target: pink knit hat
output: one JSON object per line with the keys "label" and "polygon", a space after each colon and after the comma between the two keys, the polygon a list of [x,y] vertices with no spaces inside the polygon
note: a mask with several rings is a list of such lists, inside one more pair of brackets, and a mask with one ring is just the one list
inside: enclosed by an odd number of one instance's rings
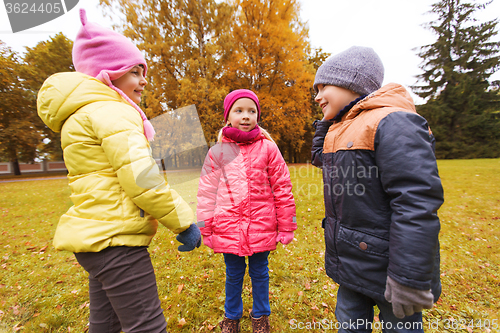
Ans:
{"label": "pink knit hat", "polygon": [[129,39],[118,33],[104,28],[97,24],[93,23],[87,21],[86,13],[84,9],[80,9],[80,18],[82,25],[75,40],[72,53],[73,61],[76,71],[92,76],[104,83],[117,92],[139,112],[143,121],[145,135],[149,142],[153,140],[155,132],[153,127],[140,107],[118,88],[113,85],[112,81],[119,78],[128,72],[136,65],[144,65],[144,76],[147,72],[147,65],[142,53]]}
{"label": "pink knit hat", "polygon": [[248,98],[254,101],[257,107],[258,114],[257,121],[260,121],[260,116],[261,112],[260,107],[259,100],[256,94],[250,90],[244,89],[239,89],[231,92],[225,97],[224,102],[224,122],[226,122],[230,111],[232,106],[238,99],[243,98]]}

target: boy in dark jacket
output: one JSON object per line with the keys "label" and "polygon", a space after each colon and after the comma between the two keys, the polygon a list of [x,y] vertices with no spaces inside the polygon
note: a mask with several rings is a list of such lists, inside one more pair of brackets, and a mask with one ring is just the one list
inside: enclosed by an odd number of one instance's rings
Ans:
{"label": "boy in dark jacket", "polygon": [[323,223],[326,244],[325,263],[327,274],[340,285],[337,297],[336,315],[340,328],[339,332],[371,332],[375,305],[380,309],[380,324],[384,332],[423,332],[422,309],[431,307],[441,294],[438,234],[441,226],[436,212],[443,203],[443,192],[434,153],[434,139],[425,119],[417,114],[411,97],[403,86],[392,83],[381,87],[384,74],[383,64],[372,48],[354,46],[326,60],[316,73],[314,88],[317,93],[316,99],[325,115],[321,122],[316,120],[312,151],[312,164],[323,169],[325,212]]}

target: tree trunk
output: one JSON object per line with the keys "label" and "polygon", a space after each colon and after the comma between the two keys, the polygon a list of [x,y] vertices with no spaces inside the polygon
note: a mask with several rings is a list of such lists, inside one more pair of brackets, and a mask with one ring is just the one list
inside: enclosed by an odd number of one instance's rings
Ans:
{"label": "tree trunk", "polygon": [[16,175],[21,175],[21,173],[18,160],[17,158],[12,161],[11,161],[15,176]]}

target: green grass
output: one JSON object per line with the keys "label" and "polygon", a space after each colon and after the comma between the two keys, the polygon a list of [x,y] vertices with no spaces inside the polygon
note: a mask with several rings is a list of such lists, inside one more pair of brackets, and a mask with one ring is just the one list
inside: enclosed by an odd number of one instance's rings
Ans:
{"label": "green grass", "polygon": [[[0,332],[85,332],[88,316],[87,273],[80,267],[71,253],[55,251],[52,246],[52,237],[59,218],[71,205],[67,181],[63,179],[0,184],[0,210],[2,225],[0,232]],[[442,224],[441,240],[443,295],[433,309],[424,312],[425,332],[489,332],[475,327],[481,320],[500,321],[500,259],[499,255],[500,239],[500,159],[488,160],[459,160],[439,161],[439,168],[445,191],[445,203],[439,212]],[[324,248],[323,231],[320,225],[324,212],[321,174],[313,166],[293,164],[290,168],[297,207],[298,227],[295,241],[286,247],[280,245],[270,256],[270,296],[272,312],[270,319],[274,332],[290,332],[290,319],[305,323],[326,319],[335,322],[336,284],[326,276],[324,269]],[[201,332],[220,331],[214,327],[223,317],[225,271],[222,256],[203,246],[190,253],[178,253],[175,235],[162,226],[149,247],[155,269],[161,302],[170,332]],[[168,174],[169,182],[195,210],[197,183],[196,171],[185,174]],[[248,314],[251,304],[251,283],[246,275],[243,296],[245,313],[242,322],[242,332],[252,332]],[[474,319],[474,330],[468,330],[466,326]],[[315,332],[336,331],[316,329]]]}

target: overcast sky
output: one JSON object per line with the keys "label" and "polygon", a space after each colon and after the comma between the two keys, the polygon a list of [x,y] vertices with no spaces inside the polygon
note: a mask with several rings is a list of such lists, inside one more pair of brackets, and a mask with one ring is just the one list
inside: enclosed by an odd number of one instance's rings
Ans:
{"label": "overcast sky", "polygon": [[[416,82],[415,76],[421,73],[419,66],[421,60],[416,54],[415,48],[435,42],[436,36],[421,25],[435,19],[434,15],[426,14],[436,0],[301,0],[301,19],[308,24],[311,45],[333,54],[343,51],[353,45],[368,46],[374,48],[381,58],[386,70],[384,83],[394,82],[409,86]],[[88,20],[110,27],[112,22],[103,16],[97,0],[80,0],[77,6],[66,14],[52,21],[25,31],[12,34],[3,0],[0,0],[0,39],[16,51],[23,52],[25,46],[33,47],[40,41],[46,40],[61,31],[73,41],[80,26],[78,11],[81,7],[86,8]],[[487,11],[482,11],[479,18],[483,21],[498,18],[500,11],[500,0],[493,0]],[[500,79],[500,71],[494,74],[493,79]]]}

